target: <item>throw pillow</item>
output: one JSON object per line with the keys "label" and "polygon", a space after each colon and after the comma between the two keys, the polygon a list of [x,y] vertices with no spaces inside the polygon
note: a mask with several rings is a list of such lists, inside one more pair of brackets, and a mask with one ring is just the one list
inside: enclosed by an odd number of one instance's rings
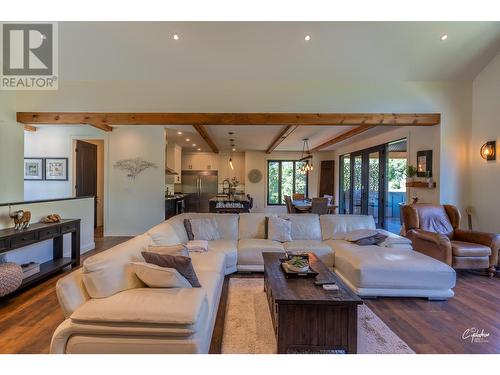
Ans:
{"label": "throw pillow", "polygon": [[291,232],[291,220],[277,217],[270,217],[268,220],[268,239],[271,240],[282,242],[292,241]]}
{"label": "throw pillow", "polygon": [[354,242],[364,238],[375,236],[377,234],[378,234],[377,230],[367,229],[357,229],[359,230],[354,230],[350,232],[343,233],[342,235],[338,235],[336,239],[350,241],[350,242]]}
{"label": "throw pillow", "polygon": [[204,218],[202,219],[190,219],[190,223],[193,235],[193,240],[202,240],[211,241],[220,239],[218,228],[217,222],[216,222],[215,218]]}
{"label": "throw pillow", "polygon": [[179,273],[176,269],[161,267],[154,264],[139,262],[132,262],[131,264],[136,275],[142,281],[149,287],[154,288],[190,288],[192,287],[188,280]]}
{"label": "throw pillow", "polygon": [[172,268],[176,269],[181,275],[187,279],[191,286],[196,287],[201,287],[197,276],[191,262],[191,258],[184,256],[175,256],[166,254],[162,255],[154,253],[148,252],[142,252],[142,254],[147,263],[155,264],[161,267]]}
{"label": "throw pillow", "polygon": [[377,234],[354,241],[350,241],[360,246],[378,245],[382,243],[386,240],[388,236],[378,233]]}
{"label": "throw pillow", "polygon": [[156,253],[162,255],[167,254],[177,256],[177,255],[184,256],[189,256],[188,248],[183,244],[176,244],[176,245],[154,246],[149,246],[148,248],[148,252]]}
{"label": "throw pillow", "polygon": [[189,241],[191,241],[194,239],[194,235],[193,233],[191,224],[190,219],[184,219],[184,225],[187,235]]}

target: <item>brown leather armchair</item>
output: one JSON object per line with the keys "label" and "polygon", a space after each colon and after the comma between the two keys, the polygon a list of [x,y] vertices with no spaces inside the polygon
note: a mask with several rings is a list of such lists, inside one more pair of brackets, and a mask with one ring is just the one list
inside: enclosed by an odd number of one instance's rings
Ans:
{"label": "brown leather armchair", "polygon": [[459,229],[460,220],[461,216],[457,208],[451,205],[439,205],[416,203],[402,207],[403,220],[407,238],[411,240],[415,250],[446,263],[456,269],[487,269],[489,276],[492,277],[499,262],[500,234],[496,234],[465,230]]}

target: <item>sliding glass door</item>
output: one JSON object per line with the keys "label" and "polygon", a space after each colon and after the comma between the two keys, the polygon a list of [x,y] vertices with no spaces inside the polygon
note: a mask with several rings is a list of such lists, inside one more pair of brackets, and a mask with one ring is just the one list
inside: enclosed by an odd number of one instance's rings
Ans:
{"label": "sliding glass door", "polygon": [[383,212],[385,196],[385,163],[386,146],[383,145],[341,156],[340,159],[340,169],[342,172],[340,175],[340,213],[346,214],[371,215],[373,216],[378,227],[384,227],[384,212]]}

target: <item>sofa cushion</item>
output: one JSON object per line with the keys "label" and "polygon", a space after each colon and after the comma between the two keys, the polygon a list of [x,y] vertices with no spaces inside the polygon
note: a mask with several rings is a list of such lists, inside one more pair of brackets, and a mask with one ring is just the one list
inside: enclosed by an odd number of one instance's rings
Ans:
{"label": "sofa cushion", "polygon": [[322,237],[323,240],[338,239],[342,237],[346,233],[361,229],[376,229],[375,222],[373,216],[365,215],[321,215],[320,218]]}
{"label": "sofa cushion", "polygon": [[319,215],[315,214],[289,214],[287,215],[281,215],[281,217],[286,218],[291,220],[291,232],[292,240],[322,240],[321,228],[319,219]]}
{"label": "sofa cushion", "polygon": [[191,288],[190,283],[176,270],[172,268],[162,267],[153,264],[142,262],[132,262],[133,269],[139,279],[145,283],[148,287],[157,288]]}
{"label": "sofa cushion", "polygon": [[319,259],[325,263],[328,267],[332,267],[334,264],[334,252],[330,246],[326,243],[322,241],[314,240],[296,240],[284,243],[284,249],[288,252],[294,253],[295,252],[311,252],[317,255]]}
{"label": "sofa cushion", "polygon": [[446,264],[415,251],[399,248],[391,248],[376,246],[360,246],[341,240],[330,240],[326,242],[335,250],[335,270],[348,280],[350,284],[357,288],[413,289],[429,289],[444,290],[454,288],[456,275],[454,270]]}
{"label": "sofa cushion", "polygon": [[83,269],[82,280],[89,295],[93,298],[103,298],[128,289],[144,287],[144,284],[137,277],[129,262],[143,261],[141,251],[147,251],[148,247],[153,244],[151,237],[144,234],[133,238],[110,249],[97,254],[90,257],[83,262]]}
{"label": "sofa cushion", "polygon": [[208,246],[209,252],[213,252],[224,255],[226,264],[226,274],[228,273],[227,271],[235,272],[237,264],[237,259],[238,255],[237,246],[238,242],[233,240],[217,240],[208,242]]}
{"label": "sofa cushion", "polygon": [[272,214],[258,213],[241,213],[239,221],[239,239],[265,239],[266,237],[265,225],[266,221],[266,216],[270,217],[277,216]]}
{"label": "sofa cushion", "polygon": [[[159,246],[166,245],[173,245],[181,243],[185,243],[179,235],[178,228],[174,227],[171,221],[166,221],[161,223],[150,229],[147,233],[151,238],[155,245]],[[186,231],[183,229],[184,233]]]}
{"label": "sofa cushion", "polygon": [[486,246],[474,243],[452,240],[451,243],[453,256],[460,257],[481,257],[485,256],[487,257],[491,255],[491,248]]}
{"label": "sofa cushion", "polygon": [[148,324],[181,326],[184,330],[189,327],[193,334],[196,330],[197,324],[207,319],[207,297],[205,289],[195,288],[137,288],[118,293],[110,297],[99,299],[91,299],[74,311],[70,318],[76,322],[96,323],[141,324]]}
{"label": "sofa cushion", "polygon": [[218,273],[223,274],[226,267],[226,259],[224,254],[216,252],[208,251],[209,252],[190,253],[191,260],[193,267],[198,275],[200,271],[209,271]]}
{"label": "sofa cushion", "polygon": [[263,261],[262,252],[277,252],[284,253],[284,249],[283,245],[279,242],[265,239],[241,239],[238,243],[238,265],[263,265]]}

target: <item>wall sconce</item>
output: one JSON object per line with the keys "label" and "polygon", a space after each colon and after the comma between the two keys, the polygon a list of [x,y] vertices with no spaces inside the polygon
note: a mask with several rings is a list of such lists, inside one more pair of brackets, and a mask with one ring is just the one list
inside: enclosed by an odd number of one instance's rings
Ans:
{"label": "wall sconce", "polygon": [[487,142],[481,146],[480,153],[481,157],[486,160],[490,161],[491,160],[496,160],[496,141],[489,141]]}

